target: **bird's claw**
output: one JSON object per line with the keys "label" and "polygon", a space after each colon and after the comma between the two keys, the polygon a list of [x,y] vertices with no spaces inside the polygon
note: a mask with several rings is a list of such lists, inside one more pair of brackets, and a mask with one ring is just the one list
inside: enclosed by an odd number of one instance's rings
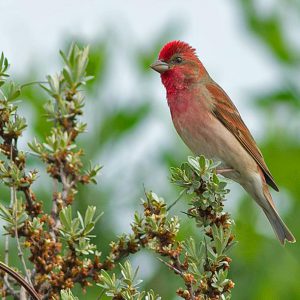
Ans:
{"label": "bird's claw", "polygon": [[231,168],[225,168],[223,169],[216,169],[216,173],[218,174],[222,174],[230,172],[233,172],[235,170]]}

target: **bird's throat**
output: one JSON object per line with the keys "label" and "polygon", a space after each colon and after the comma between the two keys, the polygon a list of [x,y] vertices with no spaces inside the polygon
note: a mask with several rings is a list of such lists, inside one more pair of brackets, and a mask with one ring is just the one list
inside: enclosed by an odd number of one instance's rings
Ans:
{"label": "bird's throat", "polygon": [[189,100],[184,90],[183,90],[172,93],[168,93],[167,91],[167,98],[168,106],[169,106],[172,117],[176,117],[175,116],[186,112],[187,111],[190,104],[188,100]]}

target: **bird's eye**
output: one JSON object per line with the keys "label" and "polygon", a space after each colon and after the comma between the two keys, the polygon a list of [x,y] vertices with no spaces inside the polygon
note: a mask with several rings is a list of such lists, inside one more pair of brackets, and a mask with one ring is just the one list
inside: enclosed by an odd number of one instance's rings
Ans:
{"label": "bird's eye", "polygon": [[174,60],[175,63],[179,64],[184,60],[182,58],[178,56],[179,57],[175,57]]}

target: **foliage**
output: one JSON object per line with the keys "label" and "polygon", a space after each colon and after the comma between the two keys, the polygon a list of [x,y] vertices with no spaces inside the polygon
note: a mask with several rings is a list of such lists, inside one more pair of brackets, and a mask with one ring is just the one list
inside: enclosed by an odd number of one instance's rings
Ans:
{"label": "foliage", "polygon": [[[227,278],[230,259],[226,254],[234,243],[231,228],[232,222],[228,214],[223,212],[223,201],[228,190],[225,190],[226,183],[217,176],[215,170],[218,165],[202,157],[191,158],[179,168],[172,169],[171,181],[182,188],[181,196],[185,193],[192,196],[187,216],[195,219],[203,234],[201,242],[198,246],[192,237],[187,240],[179,240],[180,218],[175,215],[171,216],[165,201],[152,192],[146,192],[146,199],[142,203],[144,210],[142,217],[136,211],[132,225],[132,234],[122,234],[117,241],[109,243],[111,248],[105,259],[101,259],[101,253],[91,240],[96,237],[92,233],[101,215],[96,216],[96,206],[88,206],[84,214],[77,212],[77,216],[73,217],[72,206],[77,194],[80,184],[96,183],[95,177],[102,167],[96,166],[84,170],[83,149],[79,148],[76,142],[77,137],[86,130],[86,124],[79,121],[78,117],[83,114],[84,96],[79,88],[93,77],[85,75],[88,64],[88,47],[80,48],[73,43],[67,55],[61,52],[65,65],[60,73],[52,76],[47,76],[47,84],[41,85],[50,98],[45,107],[47,119],[53,124],[50,132],[41,143],[36,139],[29,144],[32,153],[45,163],[47,172],[53,181],[52,205],[50,213],[43,211],[43,202],[38,200],[32,190],[32,184],[38,179],[37,170],[25,172],[27,156],[17,148],[17,141],[26,127],[25,119],[19,116],[14,101],[21,91],[14,83],[8,83],[8,93],[3,92],[0,133],[2,140],[1,149],[6,159],[0,163],[0,179],[11,191],[11,206],[0,205],[0,216],[6,223],[7,240],[5,252],[7,262],[9,257],[9,237],[16,239],[20,258],[27,279],[26,288],[35,290],[43,299],[76,299],[70,290],[78,283],[83,289],[95,283],[102,287],[106,295],[114,299],[142,299],[153,300],[162,299],[152,291],[140,293],[136,274],[128,260],[123,264],[118,263],[121,259],[146,247],[161,256],[160,260],[183,281],[185,288],[179,288],[176,294],[185,299],[216,299],[220,297],[229,300],[233,282]],[[15,288],[18,282],[24,285],[24,281],[15,281],[3,274],[2,296],[21,297],[22,290]],[[0,69],[2,78],[7,77],[7,60],[2,56]],[[107,272],[120,265],[121,278],[117,279],[116,272],[111,275]],[[27,258],[25,248],[29,249],[30,254]],[[29,260],[32,264],[32,269],[27,266]]]}
{"label": "foliage", "polygon": [[[92,237],[90,233],[93,229],[97,220],[94,207],[87,207],[84,219],[79,212],[77,218],[72,219],[71,205],[77,192],[78,184],[96,183],[95,177],[100,169],[99,165],[84,170],[82,160],[83,150],[78,148],[75,142],[77,136],[85,130],[85,124],[79,122],[76,117],[81,116],[85,98],[79,88],[92,78],[86,75],[86,69],[88,62],[88,47],[81,49],[77,45],[72,45],[67,55],[61,52],[65,65],[61,73],[56,75],[47,77],[47,85],[41,86],[51,98],[45,106],[46,113],[49,121],[53,122],[53,128],[43,143],[35,141],[29,144],[31,150],[47,164],[47,171],[53,179],[55,186],[52,197],[52,207],[50,215],[42,210],[42,202],[38,201],[31,189],[31,185],[38,178],[36,169],[25,174],[26,155],[17,149],[17,141],[26,127],[25,119],[20,117],[17,113],[17,107],[14,103],[15,99],[20,95],[21,89],[11,82],[7,83],[2,79],[7,77],[6,71],[8,66],[7,60],[2,55],[0,68],[3,88],[7,84],[7,88],[3,90],[1,100],[1,120],[0,133],[2,140],[1,151],[6,157],[6,161],[1,161],[0,168],[0,178],[4,184],[11,188],[11,204],[9,208],[1,204],[1,218],[7,222],[5,228],[10,236],[17,239],[19,254],[23,252],[19,239],[24,240],[24,246],[30,250],[29,260],[34,265],[30,272],[27,268],[23,253],[22,260],[24,269],[29,283],[33,285],[40,295],[57,299],[61,289],[71,287],[78,281],[83,287],[88,284],[86,278],[95,277],[96,269],[87,255],[93,255],[98,259],[97,247],[90,243]],[[15,294],[7,283],[7,278],[3,278],[6,283],[3,287],[2,294]],[[26,201],[26,205],[21,197],[17,196],[16,191],[22,192]],[[8,258],[8,243],[6,244],[6,261]]]}
{"label": "foliage", "polygon": [[66,289],[68,290],[62,290],[61,293],[61,300],[79,300],[78,298],[73,295],[70,289]]}
{"label": "foliage", "polygon": [[[108,244],[114,235],[119,232],[115,216],[127,206],[129,210],[136,205],[136,195],[141,191],[143,182],[154,185],[156,190],[167,199],[171,201],[175,196],[175,191],[161,179],[166,175],[161,171],[176,164],[187,155],[181,143],[168,139],[168,147],[163,143],[147,145],[147,154],[134,158],[138,167],[127,167],[130,156],[124,160],[124,148],[129,146],[135,147],[136,133],[147,129],[144,121],[151,115],[157,123],[161,122],[155,99],[149,98],[153,92],[145,88],[151,79],[146,69],[163,43],[174,37],[173,28],[170,33],[150,43],[155,50],[148,53],[136,51],[134,55],[141,59],[139,75],[140,87],[136,86],[129,96],[102,93],[110,73],[108,71],[113,54],[107,52],[108,39],[92,43],[87,73],[95,75],[94,80],[89,80],[84,88],[89,97],[97,100],[87,101],[85,108],[89,118],[89,132],[81,136],[75,144],[84,145],[86,157],[95,162],[100,157],[105,166],[103,179],[105,183],[99,190],[94,187],[83,188],[78,184],[78,192],[72,206],[74,216],[78,209],[84,216],[87,205],[98,206],[105,213],[92,232],[98,237],[91,242],[97,244],[99,239],[102,254],[110,258],[111,254]],[[274,69],[269,69],[271,73],[278,71],[278,82],[250,92],[248,101],[255,108],[259,108],[265,134],[261,140],[260,146],[271,171],[281,188],[279,209],[292,229],[298,227],[299,204],[299,161],[299,84],[298,75],[299,65],[297,44],[287,32],[287,25],[292,18],[287,17],[292,9],[294,18],[299,19],[299,1],[275,2],[266,12],[260,9],[257,0],[237,0],[241,7],[240,21],[245,21],[244,33],[246,38],[251,34],[251,44],[257,42],[259,51],[265,51],[265,57],[272,58]],[[282,249],[268,232],[257,210],[246,196],[234,202],[229,201],[228,211],[233,210],[236,225],[236,233],[240,245],[233,248],[231,254],[234,262],[231,266],[230,276],[238,281],[233,291],[233,299],[298,299],[300,294],[297,276],[300,267],[297,243],[294,247]],[[46,142],[45,135],[52,126],[52,122],[45,122],[45,111],[41,104],[45,96],[42,90],[32,86],[20,89],[23,102],[19,106],[18,113],[24,108],[31,113],[27,121],[38,141]],[[156,264],[151,258],[151,275],[142,283],[142,289],[149,290],[153,287],[165,299],[174,299],[174,291],[181,283],[181,277],[171,274],[164,264]],[[193,235],[197,250],[201,249],[192,221],[182,218],[180,211],[185,210],[182,202],[171,209],[182,219],[177,238],[189,243],[187,236]],[[53,185],[40,173],[38,183],[33,186],[38,199],[42,200],[44,210],[48,209],[52,203],[49,192]],[[80,286],[72,290],[80,298],[95,299],[99,294],[99,286],[90,287],[83,296]],[[32,155],[26,155],[26,175],[33,168],[41,167]],[[1,185],[1,204],[9,206],[8,186]],[[17,248],[10,246],[10,264],[21,268],[17,260]],[[30,224],[33,231],[46,227],[34,216]],[[33,69],[22,79],[26,82],[31,81],[37,70]],[[117,153],[119,158],[112,161],[118,166],[112,165],[110,156]],[[134,181],[125,180],[125,173],[129,176],[134,172]],[[23,204],[22,192],[18,192],[18,205]],[[3,91],[7,95],[9,82],[5,76],[6,86]],[[122,242],[125,246],[130,241],[123,238]],[[249,14],[256,25],[252,27]],[[264,23],[276,24],[266,28]],[[166,117],[164,126],[169,123]],[[5,248],[3,240],[1,251]],[[272,22],[266,20],[272,16]],[[13,210],[6,207],[11,214]],[[142,265],[139,272],[143,274]],[[103,294],[104,300],[109,298]],[[1,157],[5,164],[8,162]],[[115,268],[114,273],[119,274]],[[7,74],[7,69],[2,72]],[[153,152],[154,147],[158,152]]]}
{"label": "foliage", "polygon": [[[167,267],[181,277],[186,287],[177,289],[177,294],[184,299],[220,299],[230,299],[230,290],[234,285],[232,281],[227,278],[229,266],[231,260],[227,255],[229,250],[234,244],[232,231],[232,221],[228,213],[223,213],[223,200],[228,190],[225,190],[226,183],[219,178],[215,172],[216,164],[202,156],[195,158],[189,157],[188,162],[183,164],[180,168],[173,169],[171,180],[182,188],[184,192],[192,195],[191,206],[187,214],[196,221],[202,232],[202,239],[199,246],[192,237],[184,241],[177,240],[180,227],[180,220],[178,216],[171,216],[164,200],[152,192],[146,193],[146,198],[143,202],[144,212],[143,217],[136,213],[132,225],[132,234],[120,236],[119,240],[111,244],[111,253],[108,258],[112,263],[121,257],[126,256],[130,253],[135,253],[142,248],[147,248],[155,252],[167,260],[160,259]],[[102,272],[105,276],[100,279],[104,282],[100,285],[106,289],[108,294],[117,299],[122,292],[121,283],[117,281],[115,275],[111,276]]]}
{"label": "foliage", "polygon": [[62,239],[68,243],[70,247],[74,248],[78,255],[82,255],[95,254],[96,245],[90,244],[91,238],[96,237],[90,234],[94,228],[96,223],[99,219],[101,215],[94,217],[96,211],[96,207],[89,206],[86,210],[84,220],[80,212],[77,212],[77,218],[72,218],[72,206],[67,206],[61,210],[59,214],[61,225],[59,229]]}
{"label": "foliage", "polygon": [[138,268],[134,272],[129,261],[125,261],[124,265],[120,264],[121,274],[121,279],[117,279],[115,272],[111,275],[107,273],[107,272],[103,270],[100,278],[101,284],[97,284],[104,289],[106,295],[114,299],[135,300],[160,300],[161,298],[155,294],[153,290],[146,292],[145,291],[141,292],[138,291],[139,286],[142,281],[136,279]]}

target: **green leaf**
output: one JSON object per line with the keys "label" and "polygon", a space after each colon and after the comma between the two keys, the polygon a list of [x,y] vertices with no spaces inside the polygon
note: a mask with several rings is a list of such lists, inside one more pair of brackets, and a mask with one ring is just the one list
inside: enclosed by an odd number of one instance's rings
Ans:
{"label": "green leaf", "polygon": [[206,170],[206,160],[204,156],[202,154],[199,158],[199,163],[201,170]]}
{"label": "green leaf", "polygon": [[72,208],[71,206],[67,206],[61,210],[59,214],[60,220],[62,224],[65,228],[69,230],[71,229],[72,219]]}
{"label": "green leaf", "polygon": [[[61,293],[61,300],[79,300],[79,298],[75,297],[72,293],[70,289],[65,289],[67,290],[61,290],[60,295]],[[54,298],[52,299],[54,300]]]}
{"label": "green leaf", "polygon": [[84,222],[85,226],[92,222],[96,211],[96,207],[94,206],[88,206],[87,210],[86,210]]}

